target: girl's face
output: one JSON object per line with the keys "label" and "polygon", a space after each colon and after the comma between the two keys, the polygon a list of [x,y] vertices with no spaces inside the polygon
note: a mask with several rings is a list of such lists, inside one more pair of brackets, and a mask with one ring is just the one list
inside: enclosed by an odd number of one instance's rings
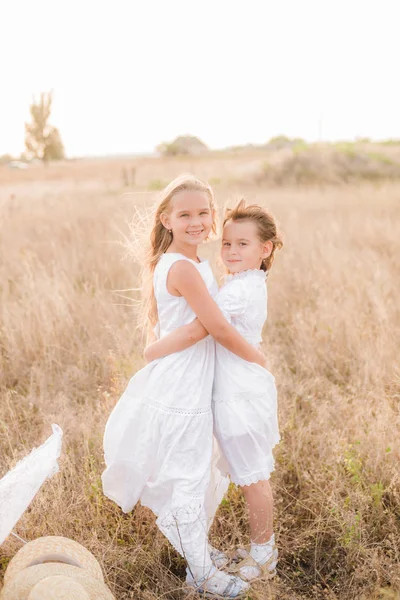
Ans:
{"label": "girl's face", "polygon": [[222,242],[221,257],[223,262],[228,271],[233,274],[250,269],[260,269],[263,259],[268,257],[272,251],[272,242],[268,242],[264,243],[260,241],[256,224],[249,220],[241,220],[239,221],[229,221],[224,225]]}
{"label": "girl's face", "polygon": [[171,211],[161,215],[161,221],[166,228],[172,231],[174,242],[181,244],[198,245],[207,238],[211,231],[214,219],[207,194],[199,191],[181,191],[174,195],[170,202]]}

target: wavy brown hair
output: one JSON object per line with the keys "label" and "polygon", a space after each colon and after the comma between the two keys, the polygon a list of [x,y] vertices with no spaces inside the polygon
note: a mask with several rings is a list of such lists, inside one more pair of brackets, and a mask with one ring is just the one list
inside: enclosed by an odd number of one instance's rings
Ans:
{"label": "wavy brown hair", "polygon": [[142,275],[142,287],[144,299],[142,323],[151,330],[157,323],[158,317],[157,305],[154,293],[153,278],[155,268],[162,255],[167,251],[173,240],[173,233],[170,233],[163,225],[160,218],[163,213],[169,214],[171,207],[171,199],[178,193],[184,191],[196,191],[203,192],[207,195],[213,218],[212,233],[216,234],[216,214],[213,190],[208,183],[203,182],[190,174],[184,174],[171,181],[161,192],[155,209],[153,223],[150,235],[150,244],[146,253]]}
{"label": "wavy brown hair", "polygon": [[257,227],[258,236],[261,242],[264,243],[271,241],[273,245],[271,255],[263,260],[260,269],[268,272],[273,263],[275,251],[283,247],[283,242],[277,228],[276,222],[273,216],[262,206],[255,204],[247,205],[245,199],[242,198],[233,208],[226,208],[223,226],[229,221],[249,221],[254,222]]}

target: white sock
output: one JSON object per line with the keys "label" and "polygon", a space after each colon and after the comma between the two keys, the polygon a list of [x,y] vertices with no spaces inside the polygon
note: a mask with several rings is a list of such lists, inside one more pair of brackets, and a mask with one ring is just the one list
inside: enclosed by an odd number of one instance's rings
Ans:
{"label": "white sock", "polygon": [[274,533],[268,542],[261,544],[257,544],[251,541],[251,547],[250,554],[257,563],[261,565],[265,564],[272,556],[274,551],[275,542],[275,538]]}
{"label": "white sock", "polygon": [[[250,556],[255,560],[258,565],[262,566],[269,561],[268,569],[272,574],[276,567],[278,555],[277,551],[274,547],[275,543],[274,533],[268,542],[263,544],[258,544],[251,542]],[[251,581],[259,577],[261,573],[260,568],[255,566],[244,566],[240,568],[240,575],[244,580]]]}

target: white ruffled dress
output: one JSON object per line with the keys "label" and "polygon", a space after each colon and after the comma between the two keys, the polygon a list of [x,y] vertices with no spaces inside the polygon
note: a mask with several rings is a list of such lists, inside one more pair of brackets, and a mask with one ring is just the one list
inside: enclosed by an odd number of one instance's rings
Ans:
{"label": "white ruffled dress", "polygon": [[[215,341],[209,336],[192,347],[151,362],[132,377],[125,391],[108,419],[104,436],[104,449],[106,469],[102,476],[104,494],[118,504],[124,512],[130,512],[138,501],[151,509],[158,516],[157,525],[179,552],[194,563],[200,560],[196,554],[206,545],[208,524],[205,510],[211,519],[216,509],[215,505],[222,497],[226,489],[225,481],[214,472],[213,488],[209,489],[213,442],[212,392],[215,357]],[[154,288],[158,309],[160,338],[183,325],[190,323],[196,316],[184,298],[171,295],[166,288],[169,269],[177,260],[188,260],[196,266],[213,297],[219,290],[208,261],[197,263],[180,254],[166,253],[160,259],[154,271]]]}
{"label": "white ruffled dress", "polygon": [[[248,485],[269,478],[274,468],[273,448],[280,441],[277,412],[277,395],[274,376],[259,365],[245,361],[216,343],[216,360],[213,393],[214,431],[229,468],[229,474],[233,482],[238,485]],[[267,298],[266,273],[261,270],[248,270],[237,274],[226,276],[225,283],[216,297],[216,301],[227,319],[249,343],[258,347],[262,340],[262,329],[267,317]]]}

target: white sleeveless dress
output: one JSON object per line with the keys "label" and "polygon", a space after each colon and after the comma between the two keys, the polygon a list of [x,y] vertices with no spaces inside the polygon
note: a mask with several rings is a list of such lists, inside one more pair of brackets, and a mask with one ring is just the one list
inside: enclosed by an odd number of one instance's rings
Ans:
{"label": "white sleeveless dress", "polygon": [[[130,512],[138,501],[149,508],[158,516],[157,525],[179,552],[183,554],[184,536],[183,529],[196,523],[196,531],[186,532],[194,547],[202,545],[207,536],[207,526],[205,514],[205,497],[210,480],[213,439],[213,419],[211,405],[215,355],[215,341],[209,336],[194,346],[152,362],[135,374],[109,417],[104,434],[104,450],[106,469],[102,476],[104,494],[118,504],[124,512]],[[159,338],[181,326],[190,323],[196,316],[184,298],[171,295],[167,289],[167,278],[170,267],[178,260],[188,260],[197,267],[212,297],[219,291],[208,261],[197,263],[180,254],[166,253],[160,259],[154,271],[154,287],[159,319]],[[223,495],[227,485],[216,475],[213,489],[208,489],[212,505],[209,510],[211,519],[216,508],[215,504]],[[187,546],[184,551],[189,554]]]}
{"label": "white sleeveless dress", "polygon": [[[277,395],[274,378],[267,370],[256,364],[245,361],[216,343],[216,361],[213,394],[214,432],[229,467],[228,471],[232,481],[238,485],[248,485],[269,478],[274,468],[273,448],[280,440],[277,413]],[[228,275],[216,298],[218,304],[227,319],[249,343],[258,347],[262,340],[262,329],[267,317],[267,302],[266,273],[261,270],[248,270],[234,275]]]}

